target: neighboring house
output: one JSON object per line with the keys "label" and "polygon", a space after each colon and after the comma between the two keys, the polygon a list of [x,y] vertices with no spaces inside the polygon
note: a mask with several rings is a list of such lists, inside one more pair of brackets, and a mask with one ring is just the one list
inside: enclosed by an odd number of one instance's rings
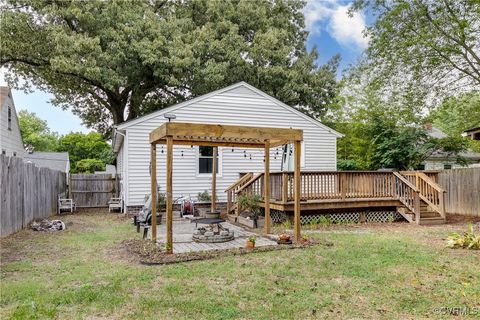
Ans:
{"label": "neighboring house", "polygon": [[467,137],[473,140],[480,140],[480,127],[476,127],[474,128],[473,128],[466,130],[462,133],[462,136]]}
{"label": "neighboring house", "polygon": [[96,171],[93,173],[98,174],[110,174],[115,175],[116,173],[116,169],[115,165],[106,164],[105,170],[103,171]]}
{"label": "neighboring house", "polygon": [[[336,140],[343,135],[244,82],[233,85],[121,124],[115,128],[112,146],[117,158],[117,172],[121,178],[121,191],[126,207],[134,207],[142,205],[146,194],[150,194],[150,156],[149,133],[167,121],[164,116],[167,112],[176,116],[175,122],[183,122],[287,128],[304,129],[304,139],[301,162],[303,170],[336,170]],[[173,173],[173,197],[188,196],[196,197],[197,193],[207,190],[211,193],[212,147],[184,146],[174,146]],[[263,150],[223,147],[218,148],[218,169],[217,180],[218,202],[226,202],[226,195],[223,190],[236,181],[242,172],[264,172]],[[157,180],[162,193],[165,189],[165,146],[157,145]],[[271,148],[271,171],[280,171],[282,164],[282,147]]]}
{"label": "neighboring house", "polygon": [[24,147],[21,135],[16,111],[11,91],[9,87],[2,86],[0,89],[0,152],[5,155],[12,156],[24,157],[25,153]]}
{"label": "neighboring house", "polygon": [[[471,151],[467,151],[459,154],[462,157],[466,159],[470,164],[466,166],[463,166],[455,162],[455,160],[447,154],[443,152],[435,152],[422,163],[417,169],[424,170],[436,170],[457,168],[470,167],[480,167],[480,153],[476,153]],[[433,127],[429,124],[427,124],[426,128],[429,135],[434,138],[444,138],[448,136],[437,128]]]}
{"label": "neighboring house", "polygon": [[31,153],[27,153],[24,158],[28,161],[34,163],[38,167],[46,167],[51,169],[58,170],[64,172],[69,173],[70,165],[69,156],[68,152],[35,152]]}

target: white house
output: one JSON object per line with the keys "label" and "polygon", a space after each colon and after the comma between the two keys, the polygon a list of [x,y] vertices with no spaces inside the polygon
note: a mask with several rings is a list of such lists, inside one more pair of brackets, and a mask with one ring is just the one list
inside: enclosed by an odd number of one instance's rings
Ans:
{"label": "white house", "polygon": [[[426,159],[421,165],[416,168],[419,170],[437,170],[450,169],[472,167],[480,167],[480,153],[478,153],[468,150],[459,154],[459,155],[464,158],[468,161],[468,165],[463,165],[455,162],[455,159],[450,155],[440,151],[435,152]],[[426,125],[427,134],[434,138],[444,138],[448,136],[439,129],[434,127],[430,124]]]}
{"label": "white house", "polygon": [[0,149],[2,154],[9,156],[15,156],[24,157],[25,152],[21,135],[16,111],[11,91],[9,87],[1,86],[0,89]]}
{"label": "white house", "polygon": [[[336,170],[336,140],[343,135],[244,82],[233,85],[121,124],[115,128],[112,145],[117,158],[117,172],[121,178],[121,192],[127,208],[142,206],[145,195],[150,193],[150,156],[149,133],[167,121],[165,114],[174,114],[177,118],[171,121],[199,123],[303,129],[304,133],[301,164],[303,170]],[[212,147],[182,146],[174,146],[173,171],[173,198],[184,196],[196,197],[197,193],[207,190],[211,193]],[[226,202],[225,189],[239,178],[241,172],[263,172],[263,150],[236,148],[218,147],[218,158],[217,190],[219,202]],[[165,180],[165,146],[158,145],[157,150],[157,180],[160,187],[164,192]],[[280,171],[282,166],[282,147],[271,149],[271,171]]]}

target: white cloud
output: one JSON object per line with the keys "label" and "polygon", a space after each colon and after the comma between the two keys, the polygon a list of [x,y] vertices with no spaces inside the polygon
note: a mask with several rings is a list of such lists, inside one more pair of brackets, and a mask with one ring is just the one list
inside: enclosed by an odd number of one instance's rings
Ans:
{"label": "white cloud", "polygon": [[313,34],[319,34],[323,31],[327,32],[342,46],[354,47],[364,51],[368,44],[368,38],[364,37],[362,32],[366,27],[366,23],[364,15],[357,12],[351,18],[348,14],[349,5],[342,5],[340,1],[336,0],[309,0],[304,10],[306,29]]}

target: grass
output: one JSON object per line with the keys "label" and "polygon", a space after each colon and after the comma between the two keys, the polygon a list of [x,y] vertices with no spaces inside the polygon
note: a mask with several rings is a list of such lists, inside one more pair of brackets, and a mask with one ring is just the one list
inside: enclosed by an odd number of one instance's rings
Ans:
{"label": "grass", "polygon": [[480,307],[480,253],[470,251],[446,249],[442,240],[453,229],[463,229],[464,225],[427,228],[409,225],[387,224],[383,226],[349,228],[341,225],[342,233],[334,228],[310,235],[334,242],[332,247],[317,246],[299,250],[277,251],[164,266],[142,266],[128,258],[120,246],[121,240],[140,237],[128,220],[105,214],[83,214],[62,218],[70,224],[65,232],[42,233],[26,230],[2,240],[0,318],[5,319],[40,319],[47,318],[72,319],[95,318],[128,319],[241,319],[376,318],[411,318],[440,317],[433,309],[441,307]]}

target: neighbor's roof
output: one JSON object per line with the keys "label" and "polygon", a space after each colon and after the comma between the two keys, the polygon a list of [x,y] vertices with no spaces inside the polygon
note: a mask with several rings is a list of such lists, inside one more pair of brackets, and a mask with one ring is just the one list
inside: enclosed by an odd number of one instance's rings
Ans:
{"label": "neighbor's roof", "polygon": [[434,127],[430,128],[432,129],[427,129],[427,134],[433,138],[444,138],[448,136],[439,129]]}
{"label": "neighbor's roof", "polygon": [[[270,100],[281,107],[285,108],[298,115],[321,128],[338,137],[343,137],[344,135],[327,126],[292,107],[256,88],[243,81],[226,87],[197,97],[154,112],[148,114],[122,123],[116,126],[115,133],[119,130],[122,130],[136,124],[175,110],[201,101],[208,98],[239,87],[245,87],[253,91],[263,97]],[[121,140],[120,143],[116,143],[116,138],[114,133],[113,143],[112,143],[115,153],[121,145]]]}
{"label": "neighbor's roof", "polygon": [[25,156],[25,160],[30,161],[39,167],[45,167],[65,172],[69,161],[69,156],[68,152],[33,152]]}

